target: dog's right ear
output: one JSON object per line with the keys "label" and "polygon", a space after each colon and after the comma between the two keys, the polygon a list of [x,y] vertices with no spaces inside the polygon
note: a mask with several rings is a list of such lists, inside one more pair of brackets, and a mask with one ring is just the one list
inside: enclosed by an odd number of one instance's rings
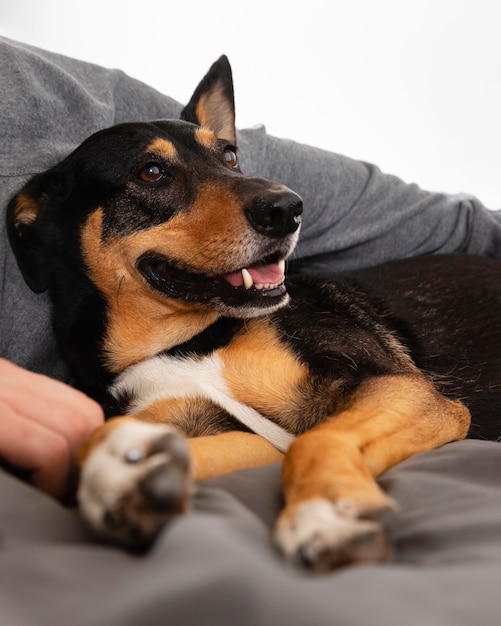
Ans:
{"label": "dog's right ear", "polygon": [[213,64],[196,89],[190,101],[181,114],[182,119],[212,130],[219,138],[224,139],[236,145],[235,113],[233,84],[231,67],[227,58],[223,55]]}
{"label": "dog's right ear", "polygon": [[7,210],[7,228],[10,244],[16,257],[18,265],[28,286],[37,293],[47,290],[49,285],[49,261],[48,256],[51,237],[49,220],[47,215],[66,193],[62,177],[52,169],[32,178],[10,201]]}

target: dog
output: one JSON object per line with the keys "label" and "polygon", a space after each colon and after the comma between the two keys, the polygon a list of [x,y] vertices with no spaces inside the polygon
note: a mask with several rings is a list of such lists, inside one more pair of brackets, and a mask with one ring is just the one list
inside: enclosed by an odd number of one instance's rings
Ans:
{"label": "dog", "polygon": [[96,133],[59,164],[29,180],[8,204],[7,224],[11,245],[28,286],[36,292],[49,290],[54,304],[54,327],[64,357],[75,372],[78,387],[102,403],[111,419],[93,433],[82,450],[78,501],[85,519],[99,537],[135,549],[146,549],[166,522],[188,508],[193,481],[279,461],[283,462],[284,507],[274,530],[276,543],[287,558],[317,570],[328,570],[346,563],[384,560],[389,549],[381,520],[397,508],[374,478],[410,456],[468,436],[496,439],[500,433],[498,411],[501,404],[500,261],[459,255],[407,259],[364,270],[321,276],[301,274],[285,277],[285,264],[297,243],[303,210],[301,198],[282,184],[242,174],[238,163],[232,77],[228,60],[221,56],[201,81],[179,120],[121,124]]}

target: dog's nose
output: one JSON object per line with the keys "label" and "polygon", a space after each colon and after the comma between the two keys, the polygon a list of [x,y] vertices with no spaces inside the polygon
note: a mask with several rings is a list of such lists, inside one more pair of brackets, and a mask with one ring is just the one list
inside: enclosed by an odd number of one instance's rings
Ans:
{"label": "dog's nose", "polygon": [[274,237],[280,237],[295,232],[298,228],[301,222],[301,216],[303,208],[302,199],[294,192],[286,188],[282,189],[270,191],[264,195],[256,197],[246,211],[248,220],[257,231],[266,235]]}

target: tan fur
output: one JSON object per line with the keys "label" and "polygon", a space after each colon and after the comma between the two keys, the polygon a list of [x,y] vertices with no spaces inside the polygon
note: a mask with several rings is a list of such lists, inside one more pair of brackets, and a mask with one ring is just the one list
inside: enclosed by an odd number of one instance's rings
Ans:
{"label": "tan fur", "polygon": [[21,193],[17,196],[16,202],[14,224],[15,228],[17,229],[22,225],[29,225],[36,220],[40,207],[40,199],[36,199],[29,195]]}
{"label": "tan fur", "polygon": [[[149,423],[178,425],[178,420],[182,420],[183,415],[193,410],[193,406],[197,402],[191,398],[163,398],[151,403],[147,408],[140,411],[140,413],[136,414],[136,418]],[[186,432],[184,428],[180,428],[181,432]]]}
{"label": "tan fur", "polygon": [[202,480],[226,474],[244,468],[257,467],[281,461],[283,456],[274,446],[255,434],[235,431],[212,436],[192,438],[188,440],[189,447],[193,464],[193,474],[195,480]]}
{"label": "tan fur", "polygon": [[[213,130],[219,138],[225,139],[234,144],[236,143],[236,139],[234,121],[234,113],[224,93],[224,88],[218,84],[211,91],[202,95],[196,107],[196,114],[201,126],[209,128]],[[218,114],[213,114],[215,110]]]}
{"label": "tan fur", "polygon": [[215,133],[211,129],[207,128],[199,128],[195,130],[195,140],[201,145],[209,149],[214,146],[217,140]]}
{"label": "tan fur", "polygon": [[221,353],[223,364],[223,375],[233,397],[244,404],[251,406],[263,414],[275,416],[278,423],[287,429],[290,425],[288,418],[289,413],[297,413],[303,402],[301,395],[302,383],[308,379],[308,368],[299,362],[295,357],[279,339],[275,330],[266,319],[247,321],[245,330],[230,343]]}
{"label": "tan fur", "polygon": [[451,441],[465,437],[470,423],[469,411],[460,402],[448,400],[438,394],[432,385],[421,375],[382,376],[363,383],[345,410],[301,436],[291,445],[284,463],[283,474],[287,508],[283,515],[292,515],[298,505],[308,500],[324,498],[334,502],[344,499],[354,502],[363,515],[386,507],[387,498],[373,479],[394,465],[414,454],[437,447]]}
{"label": "tan fur", "polygon": [[[103,243],[101,237],[102,210],[98,209],[88,219],[82,231],[82,250],[91,278],[105,298],[107,303],[108,326],[104,342],[104,348],[110,368],[114,372],[120,372],[129,365],[189,339],[195,332],[200,332],[217,319],[218,314],[212,311],[155,295],[135,269],[135,263],[142,250],[148,250],[148,236],[144,233]],[[141,245],[142,234],[146,240],[142,246]]]}
{"label": "tan fur", "polygon": [[169,141],[165,139],[159,138],[153,142],[145,149],[149,152],[153,154],[157,154],[163,157],[174,161],[177,155],[177,151],[174,145]]}
{"label": "tan fur", "polygon": [[[202,268],[206,274],[217,274],[232,271],[243,267],[249,260],[245,252],[248,247],[252,247],[256,239],[256,234],[251,229],[245,218],[240,199],[228,189],[221,185],[207,183],[201,186],[189,211],[184,211],[175,216],[163,227],[157,227],[154,232],[149,230],[151,246],[170,258],[177,260],[188,268]],[[155,239],[157,233],[159,240],[157,246]]]}
{"label": "tan fur", "polygon": [[156,424],[169,424],[188,437],[195,437],[213,435],[228,430],[225,421],[227,415],[224,410],[203,397],[181,397],[179,398],[163,398],[155,401],[134,416],[140,420]]}

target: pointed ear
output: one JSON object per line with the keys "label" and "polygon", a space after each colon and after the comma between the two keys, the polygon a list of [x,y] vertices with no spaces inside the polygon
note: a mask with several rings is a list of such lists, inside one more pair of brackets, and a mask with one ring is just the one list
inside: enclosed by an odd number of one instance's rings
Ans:
{"label": "pointed ear", "polygon": [[19,267],[27,284],[32,290],[38,293],[46,290],[49,285],[49,273],[48,244],[51,238],[49,233],[50,225],[45,216],[48,210],[61,195],[62,186],[61,177],[49,170],[49,172],[35,176],[12,198],[7,208],[7,229],[9,240]]}
{"label": "pointed ear", "polygon": [[196,89],[190,101],[181,114],[182,119],[210,129],[220,138],[236,144],[234,94],[231,67],[226,56],[221,56],[211,67]]}

